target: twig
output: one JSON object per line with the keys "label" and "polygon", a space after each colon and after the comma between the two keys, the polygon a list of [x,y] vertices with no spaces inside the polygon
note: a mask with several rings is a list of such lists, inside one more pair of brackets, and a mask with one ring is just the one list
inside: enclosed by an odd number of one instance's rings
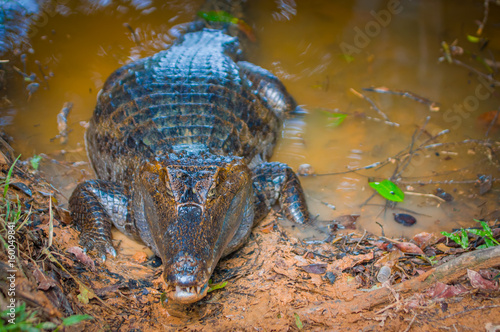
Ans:
{"label": "twig", "polygon": [[35,61],[35,65],[36,63],[38,67],[43,79],[45,84],[46,84],[47,88],[47,89],[51,89],[50,88],[49,84],[46,78],[46,76],[42,68],[40,61],[36,60]]}
{"label": "twig", "polygon": [[357,242],[355,247],[354,247],[353,251],[355,251],[359,245],[363,240],[366,235],[367,232],[365,228],[364,231],[364,232],[362,236],[358,242]]}
{"label": "twig", "polygon": [[405,330],[404,332],[408,332],[409,331],[417,316],[417,315],[415,312],[414,315],[408,326]]}
{"label": "twig", "polygon": [[398,127],[401,125],[398,123],[393,122],[384,120],[378,118],[374,118],[369,116],[367,116],[363,114],[362,117],[372,121],[379,122],[389,125],[389,126]]}
{"label": "twig", "polygon": [[[419,130],[416,130],[412,136],[412,138],[409,149],[408,156],[406,163],[398,172],[399,165],[397,165],[392,176],[391,175],[391,180],[393,180],[398,177],[399,177],[402,172],[408,167],[411,161],[415,151],[414,152],[413,147],[415,143],[418,139],[430,120],[430,116],[427,116],[423,125],[421,126]],[[419,148],[422,146],[421,144]]]}
{"label": "twig", "polygon": [[430,149],[438,147],[440,147],[448,145],[454,145],[463,144],[474,143],[481,144],[487,146],[491,146],[491,141],[488,139],[484,140],[472,139],[466,139],[466,140],[459,142],[446,142],[433,144],[423,147],[423,149]]}
{"label": "twig", "polygon": [[390,121],[386,114],[380,110],[372,100],[368,97],[352,88],[349,90],[357,96],[364,99],[371,104],[373,109],[386,121],[390,122]]}
{"label": "twig", "polygon": [[472,308],[467,309],[453,314],[451,314],[441,318],[438,318],[438,320],[442,320],[466,313],[477,310],[482,310],[487,309],[496,308],[500,307],[500,305],[491,305],[489,306],[484,306]]}
{"label": "twig", "polygon": [[500,106],[496,113],[487,130],[485,136],[486,138],[489,134],[489,133],[493,126],[496,122],[500,113]]}
{"label": "twig", "polygon": [[364,91],[377,92],[375,93],[390,94],[397,95],[408,98],[428,106],[430,111],[439,111],[440,107],[439,108],[439,103],[435,102],[432,101],[426,98],[420,96],[409,91],[401,90],[389,90],[388,88],[384,87],[377,87],[375,88],[363,88]]}
{"label": "twig", "polygon": [[491,0],[484,0],[484,14],[483,19],[480,24],[476,32],[479,37],[482,33],[487,21],[489,13],[489,1]]}
{"label": "twig", "polygon": [[479,76],[486,78],[489,82],[496,86],[500,86],[500,81],[495,80],[491,75],[487,74],[484,73],[466,64],[461,61],[454,58],[452,58],[451,61],[455,64],[463,67],[473,72]]}
{"label": "twig", "polygon": [[404,192],[406,196],[407,195],[414,196],[427,197],[436,199],[441,202],[446,202],[445,200],[435,195],[431,194],[427,194],[411,192]]}
{"label": "twig", "polygon": [[[427,184],[469,184],[478,183],[477,179],[473,180],[464,180],[460,181],[452,180],[445,180],[439,181],[429,180],[425,182],[421,181],[408,181],[398,180],[398,183],[405,184],[418,184],[422,185]],[[495,182],[500,182],[500,179],[494,178],[490,181]]]}
{"label": "twig", "polygon": [[30,77],[25,73],[20,70],[20,69],[15,66],[11,67],[19,74],[24,77],[27,78],[25,77]]}

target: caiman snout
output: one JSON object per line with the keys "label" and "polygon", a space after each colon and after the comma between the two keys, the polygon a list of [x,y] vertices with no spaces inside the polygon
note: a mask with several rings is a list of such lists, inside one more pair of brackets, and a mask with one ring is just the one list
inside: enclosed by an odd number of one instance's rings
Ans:
{"label": "caiman snout", "polygon": [[178,207],[178,216],[177,222],[179,226],[178,230],[186,242],[184,247],[185,249],[174,256],[169,267],[164,270],[164,279],[167,285],[167,297],[174,302],[183,303],[193,303],[203,298],[206,294],[208,290],[208,281],[209,274],[207,270],[207,258],[203,250],[195,250],[201,241],[195,241],[200,234],[196,232],[202,219],[203,210],[198,204],[185,204]]}
{"label": "caiman snout", "polygon": [[199,284],[199,280],[206,280],[207,276],[206,272],[200,270],[200,265],[198,260],[187,254],[181,254],[172,265],[169,274],[163,276],[167,284],[167,297],[175,302],[184,303],[191,303],[199,300],[206,295],[208,288],[208,283],[203,284]]}

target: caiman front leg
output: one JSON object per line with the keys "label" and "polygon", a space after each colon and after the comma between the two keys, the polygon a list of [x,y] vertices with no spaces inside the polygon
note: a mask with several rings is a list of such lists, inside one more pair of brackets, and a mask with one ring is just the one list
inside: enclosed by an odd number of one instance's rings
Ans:
{"label": "caiman front leg", "polygon": [[279,202],[280,206],[286,217],[290,220],[301,224],[309,221],[309,214],[305,200],[303,190],[297,176],[289,166],[283,163],[277,162],[267,162],[261,164],[254,169],[253,184],[255,196],[255,220],[259,221],[267,215],[273,205]]}
{"label": "caiman front leg", "polygon": [[122,187],[114,183],[101,180],[91,180],[79,184],[74,191],[69,201],[69,206],[72,218],[77,228],[81,231],[80,238],[80,245],[87,251],[95,249],[104,262],[107,253],[116,258],[116,251],[111,242],[111,228],[113,223],[126,234],[129,233],[124,229],[130,224],[127,220],[127,215],[128,199],[124,192]]}

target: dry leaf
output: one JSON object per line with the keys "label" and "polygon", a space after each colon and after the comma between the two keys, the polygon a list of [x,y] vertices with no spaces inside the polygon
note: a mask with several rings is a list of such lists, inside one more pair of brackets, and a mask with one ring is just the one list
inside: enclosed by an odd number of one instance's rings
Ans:
{"label": "dry leaf", "polygon": [[496,290],[498,289],[498,285],[496,283],[489,280],[483,278],[478,272],[468,269],[467,270],[467,274],[473,288],[475,288],[487,290]]}
{"label": "dry leaf", "polygon": [[420,232],[422,233],[417,234],[413,237],[413,241],[421,248],[422,248],[430,244],[430,243],[433,238],[433,234],[425,232]]}
{"label": "dry leaf", "polygon": [[93,260],[79,247],[71,247],[67,249],[67,252],[74,254],[77,260],[89,267],[91,271],[95,271],[95,264]]}
{"label": "dry leaf", "polygon": [[341,225],[346,229],[351,229],[355,230],[356,229],[356,225],[355,224],[360,215],[343,215],[338,217],[333,221]]}
{"label": "dry leaf", "polygon": [[449,247],[442,243],[438,243],[440,244],[435,245],[436,249],[437,249],[443,252],[444,253],[449,253],[452,248]]}
{"label": "dry leaf", "polygon": [[404,256],[404,254],[399,250],[394,250],[380,258],[377,262],[374,263],[374,266],[379,268],[385,265],[392,268],[399,259],[399,258]]}
{"label": "dry leaf", "polygon": [[433,298],[447,298],[456,296],[463,293],[467,292],[467,289],[461,285],[460,284],[455,286],[447,285],[443,283],[439,282],[437,282],[435,286],[429,290],[429,296]]}
{"label": "dry leaf", "polygon": [[323,274],[326,272],[327,264],[309,264],[311,265],[302,266],[298,266],[301,268],[305,271],[309,273],[316,274]]}
{"label": "dry leaf", "polygon": [[408,253],[423,255],[424,255],[424,252],[416,245],[412,243],[406,242],[399,242],[401,243],[396,243],[395,246],[403,252]]}
{"label": "dry leaf", "polygon": [[42,290],[47,291],[49,288],[54,287],[57,285],[56,281],[49,277],[37,267],[34,271],[33,274],[38,283],[38,287],[37,288]]}

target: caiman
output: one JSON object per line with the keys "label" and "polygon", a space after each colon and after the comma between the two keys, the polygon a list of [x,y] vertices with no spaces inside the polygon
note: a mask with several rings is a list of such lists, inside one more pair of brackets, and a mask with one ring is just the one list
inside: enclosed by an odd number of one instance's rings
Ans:
{"label": "caiman", "polygon": [[[69,204],[75,224],[81,230],[80,243],[86,250],[95,250],[103,260],[109,254],[116,256],[111,240],[111,224],[127,235],[143,241],[163,262],[167,298],[176,303],[192,303],[204,297],[208,289],[208,281],[220,258],[233,252],[245,243],[253,226],[267,214],[273,205],[279,203],[287,219],[300,223],[308,221],[309,217],[302,188],[296,175],[288,165],[277,162],[266,162],[272,153],[285,113],[294,111],[298,106],[279,79],[263,68],[242,60],[243,55],[238,36],[239,32],[232,23],[198,20],[194,21],[183,35],[167,49],[152,56],[125,65],[110,75],[98,96],[97,104],[86,133],[87,153],[98,179],[80,183],[72,194]],[[241,17],[241,2],[225,0],[206,3],[202,11]]]}

